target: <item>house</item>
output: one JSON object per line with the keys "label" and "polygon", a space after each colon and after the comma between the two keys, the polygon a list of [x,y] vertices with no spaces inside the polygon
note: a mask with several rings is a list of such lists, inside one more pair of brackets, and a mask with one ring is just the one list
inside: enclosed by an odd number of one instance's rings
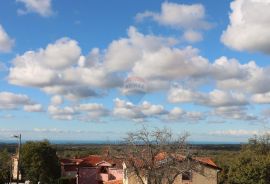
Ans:
{"label": "house", "polygon": [[[113,184],[116,182],[122,181],[123,177],[123,170],[121,164],[117,164],[113,161],[111,160],[98,155],[90,155],[90,156],[82,158],[65,159],[61,159],[61,175],[64,177],[76,178],[77,179],[77,183],[82,184]],[[107,182],[112,182],[110,183]]]}
{"label": "house", "polygon": [[[173,184],[217,184],[218,180],[218,174],[221,169],[209,158],[207,157],[195,157],[189,159],[189,163],[192,164],[192,168],[188,169],[185,171],[181,173],[179,173],[175,179]],[[123,163],[124,176],[123,179],[123,184],[142,184],[142,183],[139,178],[126,163]],[[168,160],[164,155],[166,154],[162,153],[157,156],[156,161],[157,165],[168,161]],[[147,182],[147,174],[142,174],[144,175],[140,175],[140,177],[143,181],[144,184],[148,183]],[[176,157],[180,162],[184,162],[186,160],[185,157],[177,155],[177,157]],[[164,184],[166,184],[167,183],[164,177]],[[137,161],[138,164],[143,164],[139,161]]]}

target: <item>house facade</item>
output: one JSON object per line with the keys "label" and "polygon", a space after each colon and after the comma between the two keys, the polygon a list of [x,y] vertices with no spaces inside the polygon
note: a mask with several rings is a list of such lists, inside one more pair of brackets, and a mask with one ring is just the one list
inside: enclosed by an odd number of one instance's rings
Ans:
{"label": "house facade", "polygon": [[[219,173],[221,169],[209,158],[203,157],[196,157],[198,158],[193,158],[193,165],[194,165],[196,169],[191,169],[190,171],[180,174],[175,178],[174,183],[175,184],[217,184],[218,182],[218,173]],[[136,174],[132,173],[129,169],[127,165],[123,162],[123,169],[124,173],[123,180],[123,184],[142,184],[142,183]],[[147,184],[147,178],[145,177],[141,177],[143,180],[144,184]],[[163,184],[166,184],[165,180]]]}
{"label": "house facade", "polygon": [[61,159],[61,175],[64,177],[76,178],[76,183],[81,184],[99,184],[112,183],[121,181],[122,183],[123,175],[123,169],[117,166],[113,161],[109,160],[107,160],[98,155],[90,155],[90,156],[82,158],[66,159]]}

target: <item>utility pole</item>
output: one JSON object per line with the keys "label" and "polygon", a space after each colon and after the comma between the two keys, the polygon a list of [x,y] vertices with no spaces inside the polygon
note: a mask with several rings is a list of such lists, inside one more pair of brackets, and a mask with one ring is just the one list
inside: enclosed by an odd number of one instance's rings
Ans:
{"label": "utility pole", "polygon": [[20,172],[19,171],[20,163],[20,159],[21,145],[21,134],[17,135],[12,136],[18,139],[18,153],[17,168],[17,184],[19,184],[19,178]]}

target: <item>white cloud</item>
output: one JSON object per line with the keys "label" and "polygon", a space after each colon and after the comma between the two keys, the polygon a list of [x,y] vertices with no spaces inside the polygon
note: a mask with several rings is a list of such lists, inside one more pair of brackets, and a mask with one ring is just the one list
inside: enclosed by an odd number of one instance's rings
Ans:
{"label": "white cloud", "polygon": [[269,54],[270,52],[270,41],[269,43],[270,37],[269,33],[270,31],[270,12],[268,11],[270,8],[270,2],[267,0],[234,0],[231,4],[230,23],[227,28],[223,33],[221,37],[221,41],[226,45],[231,48],[242,51],[246,51],[257,52],[257,51],[262,52]]}
{"label": "white cloud", "polygon": [[54,44],[50,44],[44,49],[40,49],[37,51],[27,51],[22,55],[15,58],[13,62],[14,67],[10,67],[9,81],[10,83],[25,86],[37,86],[44,87],[48,85],[55,84],[63,82],[69,82],[62,80],[61,70],[74,64],[78,61],[80,54],[80,49],[76,41],[67,38],[63,38],[58,40]]}
{"label": "white cloud", "polygon": [[146,18],[151,18],[159,23],[159,24],[176,28],[183,28],[187,29],[198,28],[206,29],[209,28],[210,24],[204,20],[205,16],[205,10],[203,5],[201,4],[196,4],[190,5],[180,4],[168,2],[164,2],[161,7],[161,11],[162,12],[158,13],[147,11],[143,13],[140,13],[136,15],[136,19],[137,21],[141,21]]}
{"label": "white cloud", "polygon": [[15,40],[9,37],[9,36],[4,29],[0,23],[0,52],[10,52],[15,43]]}
{"label": "white cloud", "polygon": [[22,55],[16,57],[13,61],[13,65],[10,69],[10,72],[8,77],[9,83],[22,86],[27,86],[39,88],[49,94],[62,95],[66,98],[73,100],[77,100],[81,98],[86,98],[101,95],[96,92],[94,88],[108,88],[122,85],[121,84],[121,79],[115,75],[106,71],[105,67],[98,63],[94,63],[93,58],[97,51],[94,50],[86,57],[80,55],[81,50],[76,41],[66,38],[61,38],[54,43],[49,45],[44,49],[40,49],[37,51],[30,51],[26,52]]}
{"label": "white cloud", "polygon": [[238,130],[220,130],[209,132],[210,135],[221,136],[247,136],[258,135],[259,133],[259,131],[255,130],[246,130],[240,129]]}
{"label": "white cloud", "polygon": [[266,92],[268,93],[261,93],[252,95],[251,98],[252,102],[260,104],[269,104],[270,102],[270,92]]}
{"label": "white cloud", "polygon": [[203,39],[202,34],[200,32],[192,30],[189,30],[185,31],[183,35],[183,39],[187,41],[192,43],[195,42],[202,41]]}
{"label": "white cloud", "polygon": [[18,14],[23,15],[21,14],[33,13],[31,12],[37,13],[42,16],[45,17],[51,16],[53,13],[51,5],[51,0],[16,0],[16,2],[24,3],[25,9],[18,9]]}
{"label": "white cloud", "polygon": [[169,90],[168,97],[169,102],[174,103],[193,103],[201,105],[216,107],[227,106],[239,106],[248,105],[248,101],[245,95],[241,93],[223,91],[216,89],[208,93],[204,93],[196,91],[192,91],[191,89],[186,89],[180,86],[181,87],[173,87]]}
{"label": "white cloud", "polygon": [[112,114],[117,118],[123,118],[128,120],[132,120],[136,122],[146,122],[150,119],[155,118],[155,120],[162,122],[172,121],[175,122],[190,122],[199,121],[205,119],[205,114],[201,112],[197,112],[193,111],[189,112],[182,109],[178,107],[176,107],[169,111],[165,109],[162,105],[155,104],[151,104],[150,102],[145,101],[141,104],[136,106],[131,103],[117,98],[117,99],[113,100],[115,105]]}
{"label": "white cloud", "polygon": [[31,102],[30,98],[26,95],[21,94],[17,94],[9,92],[0,92],[0,110],[9,109],[15,109],[21,107],[23,105],[27,105],[31,103]]}
{"label": "white cloud", "polygon": [[209,64],[208,60],[198,55],[198,50],[191,47],[187,47],[183,49],[164,47],[159,50],[155,52],[148,52],[144,53],[143,57],[133,66],[132,72],[135,76],[139,76],[147,80],[150,90],[151,88],[151,82],[156,80],[161,81],[165,81],[170,82],[174,80],[178,80],[182,79],[203,77],[209,73]]}
{"label": "white cloud", "polygon": [[178,107],[175,107],[171,110],[170,110],[165,120],[167,120],[175,122],[191,122],[198,121],[202,120],[206,118],[204,114],[205,113],[199,112],[192,111],[194,112],[188,112]]}
{"label": "white cloud", "polygon": [[[242,74],[240,73],[238,77],[233,77],[221,80],[217,80],[217,87],[221,89],[231,90],[235,90],[252,93],[265,93],[269,91],[270,91],[270,87],[268,84],[270,83],[269,68],[265,67],[266,68],[258,67],[254,61],[251,61],[246,64],[241,65],[242,70]],[[229,71],[231,70],[227,69],[228,73],[230,73]]]}
{"label": "white cloud", "polygon": [[160,13],[148,11],[146,11],[142,13],[138,13],[136,16],[136,20],[140,22],[147,18],[150,18],[155,21],[161,25],[168,26],[177,29],[181,29],[185,30],[184,33],[183,38],[186,40],[190,42],[194,42],[201,41],[203,38],[201,32],[195,30],[204,29],[209,29],[212,25],[206,21],[205,18],[205,9],[203,5],[201,4],[191,4],[193,5],[180,4],[169,2],[164,2],[161,7],[161,11]]}
{"label": "white cloud", "polygon": [[51,102],[50,103],[55,106],[61,105],[63,103],[63,99],[60,95],[56,95],[51,98]]}
{"label": "white cloud", "polygon": [[92,103],[88,103],[84,104],[81,104],[75,107],[76,110],[80,112],[84,111],[84,112],[88,113],[85,115],[83,115],[79,118],[84,121],[89,121],[98,120],[103,118],[109,115],[110,113],[111,112],[102,105],[104,104]]}
{"label": "white cloud", "polygon": [[145,52],[152,53],[159,50],[160,48],[173,45],[178,41],[172,38],[167,38],[151,35],[145,35],[138,32],[136,28],[131,26],[128,30],[128,38],[123,38],[114,41],[109,45],[104,57],[104,62],[107,69],[114,72],[121,71],[126,71],[131,69],[138,60],[140,60]]}
{"label": "white cloud", "polygon": [[61,107],[56,105],[50,105],[48,108],[48,112],[51,117],[51,118],[61,120],[77,120],[87,122],[98,122],[102,119],[110,115],[110,111],[103,106],[103,104],[93,103],[84,103],[82,104],[76,104],[71,106],[67,106]]}
{"label": "white cloud", "polygon": [[114,104],[115,106],[113,110],[113,115],[120,118],[131,119],[131,120],[140,121],[144,119],[145,117],[145,116],[138,107],[129,102],[127,102],[123,100],[117,98],[114,100]]}
{"label": "white cloud", "polygon": [[167,113],[167,112],[162,105],[157,105],[149,103],[151,102],[144,101],[140,106],[140,108],[142,112],[145,116],[149,116],[162,115]]}
{"label": "white cloud", "polygon": [[219,81],[219,80],[234,79],[245,79],[247,76],[248,78],[250,68],[252,68],[252,62],[250,62],[247,64],[240,64],[239,61],[233,58],[231,59],[226,58],[228,57],[223,56],[219,58],[215,60],[215,61],[212,65],[210,75],[212,75],[214,78],[215,79]]}
{"label": "white cloud", "polygon": [[76,115],[76,111],[71,107],[67,107],[69,106],[62,108],[52,105],[51,104],[48,108],[48,112],[50,116],[54,119],[63,120],[73,120],[74,118],[75,113]]}
{"label": "white cloud", "polygon": [[23,109],[25,110],[23,111],[30,112],[42,112],[43,110],[43,108],[41,104],[31,104],[27,105],[24,105]]}
{"label": "white cloud", "polygon": [[215,108],[213,114],[219,117],[221,117],[227,119],[241,120],[246,121],[258,121],[259,119],[256,115],[248,113],[246,107],[236,106],[229,106],[227,107],[219,107]]}
{"label": "white cloud", "polygon": [[203,99],[201,98],[205,98],[203,94],[198,92],[193,91],[190,89],[186,89],[180,86],[178,87],[173,87],[169,90],[168,95],[168,101],[172,103],[188,103],[193,102],[197,103],[199,101]]}

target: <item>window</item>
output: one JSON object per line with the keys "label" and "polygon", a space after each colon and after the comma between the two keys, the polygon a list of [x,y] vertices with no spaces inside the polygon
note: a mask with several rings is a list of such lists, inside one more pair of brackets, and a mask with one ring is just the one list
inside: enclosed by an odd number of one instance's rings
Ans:
{"label": "window", "polygon": [[108,172],[107,168],[102,166],[100,169],[100,173],[107,174],[108,174]]}
{"label": "window", "polygon": [[187,171],[183,173],[182,174],[182,180],[186,180],[191,181],[192,177],[192,175],[191,171]]}

